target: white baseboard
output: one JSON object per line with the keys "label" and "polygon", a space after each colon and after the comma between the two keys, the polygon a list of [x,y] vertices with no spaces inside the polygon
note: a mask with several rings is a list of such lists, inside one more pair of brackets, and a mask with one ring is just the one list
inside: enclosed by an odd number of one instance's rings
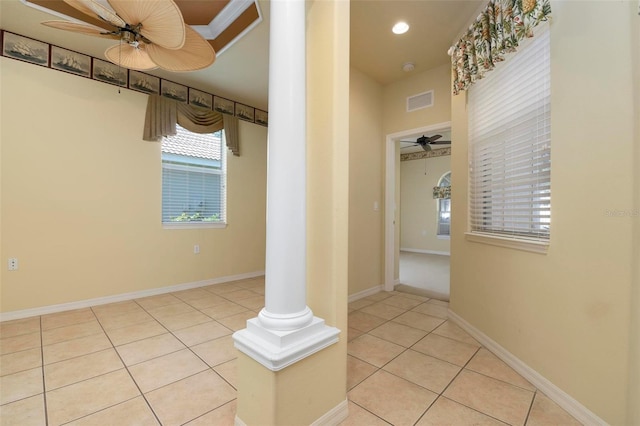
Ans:
{"label": "white baseboard", "polygon": [[222,277],[199,281],[133,292],[78,301],[53,305],[10,312],[0,313],[0,322],[65,311],[118,302],[157,295],[201,287],[257,277],[264,275],[264,271],[258,271],[247,273]]}
{"label": "white baseboard", "polygon": [[401,279],[398,278],[394,279],[394,286],[396,286],[400,284],[401,284],[400,280]]}
{"label": "white baseboard", "polygon": [[[335,426],[339,424],[343,421],[348,417],[348,401],[346,398],[345,400],[316,420],[310,426]],[[236,414],[234,424],[236,426],[247,426]]]}
{"label": "white baseboard", "polygon": [[580,422],[585,425],[607,425],[607,423],[576,400],[508,351],[485,334],[470,324],[456,313],[449,309],[448,313],[450,320],[458,325],[494,354],[527,380],[545,395]]}
{"label": "white baseboard", "polygon": [[377,293],[384,290],[384,286],[383,285],[379,285],[359,292],[348,297],[348,303],[351,303],[358,300]]}
{"label": "white baseboard", "polygon": [[427,250],[420,249],[406,248],[402,248],[401,246],[400,251],[419,253],[426,254],[444,255],[449,256],[450,256],[450,252],[443,251]]}

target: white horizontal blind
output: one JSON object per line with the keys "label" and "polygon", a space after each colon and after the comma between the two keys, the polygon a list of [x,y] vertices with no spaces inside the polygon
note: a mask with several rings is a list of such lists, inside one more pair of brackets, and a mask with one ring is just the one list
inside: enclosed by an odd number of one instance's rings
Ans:
{"label": "white horizontal blind", "polygon": [[485,77],[470,88],[468,102],[469,119],[470,163],[470,193],[469,214],[471,231],[509,237],[547,241],[550,234],[550,202],[551,198],[550,163],[550,44],[548,25],[540,25],[534,38],[529,40]]}
{"label": "white horizontal blind", "polygon": [[[174,224],[187,223],[226,223],[226,180],[224,164],[224,151],[220,149],[223,154],[217,159],[197,157],[169,152],[163,146],[162,163],[162,222]],[[221,144],[221,135],[219,134],[192,135],[205,138],[207,143]]]}

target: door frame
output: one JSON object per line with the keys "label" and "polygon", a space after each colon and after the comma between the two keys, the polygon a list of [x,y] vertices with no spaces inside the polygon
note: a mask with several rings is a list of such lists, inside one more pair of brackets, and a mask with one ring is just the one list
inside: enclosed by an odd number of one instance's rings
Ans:
{"label": "door frame", "polygon": [[398,210],[395,202],[396,192],[396,157],[400,148],[398,142],[403,138],[410,137],[418,134],[448,130],[451,128],[451,121],[449,121],[412,129],[410,129],[386,135],[385,148],[385,241],[385,258],[384,291],[393,291],[396,284],[395,271],[395,262],[400,253],[395,249],[396,227],[396,223],[400,218],[396,216]]}

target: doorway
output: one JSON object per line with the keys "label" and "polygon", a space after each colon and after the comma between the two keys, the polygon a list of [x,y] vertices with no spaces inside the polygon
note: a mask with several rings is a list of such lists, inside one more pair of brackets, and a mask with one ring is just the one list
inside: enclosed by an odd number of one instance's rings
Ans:
{"label": "doorway", "polygon": [[[448,241],[429,245],[425,242],[430,239],[435,240],[442,229],[439,218],[440,202],[433,199],[433,187],[438,185],[444,175],[450,168],[450,162],[443,166],[449,168],[443,172],[437,167],[430,167],[426,161],[425,155],[415,154],[410,155],[414,160],[410,167],[403,167],[400,160],[401,148],[401,141],[415,140],[422,135],[450,134],[450,121],[437,124],[390,134],[386,136],[385,211],[385,291],[397,289],[423,293],[428,296],[448,300],[449,274],[449,256]],[[419,191],[425,199],[422,205],[434,208],[429,213],[424,226],[416,222],[420,217],[420,212],[413,212],[413,223],[408,223],[410,215],[402,214],[401,203],[401,172],[402,168],[415,174],[420,167],[432,176],[422,176],[421,182],[405,186],[405,191]],[[406,222],[404,229],[402,223],[403,215]],[[440,236],[443,241],[449,237]],[[419,147],[418,152],[426,152]],[[437,149],[442,146],[432,146]]]}

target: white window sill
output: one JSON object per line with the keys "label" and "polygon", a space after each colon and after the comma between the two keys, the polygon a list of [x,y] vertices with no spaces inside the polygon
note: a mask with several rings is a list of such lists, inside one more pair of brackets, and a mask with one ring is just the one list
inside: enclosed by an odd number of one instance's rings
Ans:
{"label": "white window sill", "polygon": [[226,223],[212,222],[162,222],[163,229],[192,229],[215,228],[220,228],[218,229],[226,228],[227,224]]}
{"label": "white window sill", "polygon": [[467,241],[492,245],[508,248],[531,252],[542,254],[546,254],[548,249],[549,243],[547,242],[528,240],[523,238],[498,236],[496,235],[473,232],[466,232],[465,235]]}
{"label": "white window sill", "polygon": [[442,240],[450,240],[450,235],[437,235],[437,239]]}

